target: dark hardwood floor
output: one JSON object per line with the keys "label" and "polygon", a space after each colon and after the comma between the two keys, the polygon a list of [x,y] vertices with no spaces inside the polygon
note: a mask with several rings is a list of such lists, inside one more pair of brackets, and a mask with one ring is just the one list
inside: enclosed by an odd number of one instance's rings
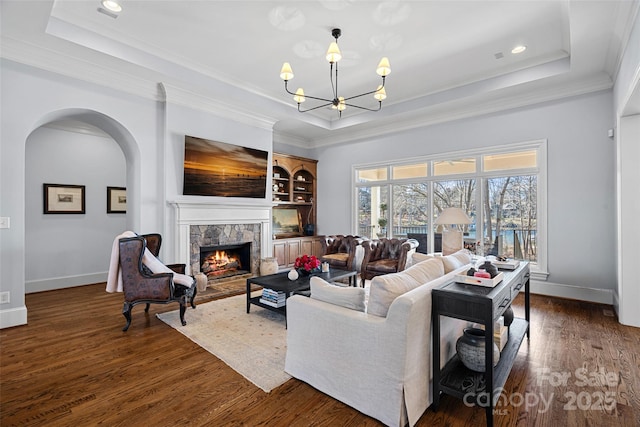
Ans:
{"label": "dark hardwood floor", "polygon": [[[121,425],[162,426],[190,425],[197,426],[311,426],[379,426],[378,422],[294,379],[267,394],[246,380],[222,362],[156,318],[155,313],[177,309],[177,305],[153,305],[147,316],[140,305],[133,310],[133,322],[128,332],[123,333],[122,294],[106,294],[103,284],[26,295],[28,325],[0,330],[0,426],[116,426]],[[532,295],[531,341],[523,343],[501,399],[503,403],[496,410],[496,426],[640,426],[640,329],[619,325],[611,306]],[[462,401],[445,396],[437,413],[428,408],[417,426],[485,426],[484,409],[467,407]],[[523,301],[520,295],[514,308],[517,315],[522,315]]]}

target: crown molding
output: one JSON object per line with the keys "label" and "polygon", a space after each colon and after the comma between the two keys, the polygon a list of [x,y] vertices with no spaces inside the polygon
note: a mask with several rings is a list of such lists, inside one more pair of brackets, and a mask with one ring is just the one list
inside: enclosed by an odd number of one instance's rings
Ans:
{"label": "crown molding", "polygon": [[390,134],[483,115],[529,106],[599,91],[611,89],[614,83],[605,72],[592,77],[569,83],[561,81],[551,87],[529,91],[527,94],[517,93],[509,93],[488,100],[482,95],[461,99],[414,111],[410,116],[400,120],[396,117],[385,120],[383,124],[372,127],[370,122],[366,127],[360,127],[342,131],[334,131],[330,136],[314,140],[311,148],[325,147],[337,144],[353,143],[381,137]]}
{"label": "crown molding", "polygon": [[28,43],[9,38],[3,37],[0,47],[1,57],[22,64],[67,77],[98,85],[109,89],[113,89],[158,102],[171,102],[175,104],[194,108],[245,124],[271,130],[277,119],[256,113],[247,109],[221,101],[213,95],[206,95],[166,82],[159,82],[144,78],[113,68],[106,67],[95,63]]}
{"label": "crown molding", "polygon": [[156,83],[149,80],[120,70],[99,65],[95,63],[32,44],[6,37],[2,37],[0,47],[1,57],[19,63],[57,74],[105,87],[110,89],[114,89],[155,101],[161,100]]}
{"label": "crown molding", "polygon": [[167,83],[161,82],[159,86],[164,94],[162,101],[173,104],[195,109],[214,114],[214,115],[248,125],[268,130],[272,130],[277,119],[264,115],[259,115],[254,112],[225,102],[203,93],[199,93]]}

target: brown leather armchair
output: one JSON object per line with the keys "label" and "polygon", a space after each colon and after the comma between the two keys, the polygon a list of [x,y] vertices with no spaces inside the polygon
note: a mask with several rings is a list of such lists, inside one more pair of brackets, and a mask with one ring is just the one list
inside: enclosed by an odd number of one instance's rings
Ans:
{"label": "brown leather armchair", "polygon": [[[127,322],[122,331],[127,331],[131,322],[131,311],[134,306],[143,303],[147,304],[144,312],[148,312],[151,303],[158,303],[165,304],[176,302],[180,303],[180,318],[182,325],[186,325],[184,314],[189,303],[195,309],[194,301],[197,291],[195,284],[191,288],[173,283],[173,273],[152,273],[142,265],[144,251],[147,246],[147,240],[142,236],[119,239],[119,260],[122,278],[123,291],[125,300],[122,312]],[[158,235],[148,235],[150,241],[154,251],[150,247],[150,252],[159,251],[161,239],[157,240]]]}
{"label": "brown leather armchair", "polygon": [[356,270],[361,262],[363,255],[363,250],[360,244],[367,239],[357,236],[331,235],[322,240],[323,254],[321,257],[321,262],[327,262],[332,267],[345,270]]}
{"label": "brown leather armchair", "polygon": [[407,261],[415,251],[419,244],[415,239],[393,239],[381,238],[383,239],[367,241],[363,243],[364,251],[364,257],[361,268],[361,273],[362,287],[365,283],[365,280],[369,280],[376,276],[403,271],[406,267]]}

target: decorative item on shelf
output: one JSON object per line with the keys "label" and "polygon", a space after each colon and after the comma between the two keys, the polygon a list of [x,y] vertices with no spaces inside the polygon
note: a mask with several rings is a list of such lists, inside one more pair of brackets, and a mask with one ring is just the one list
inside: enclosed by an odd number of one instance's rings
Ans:
{"label": "decorative item on shelf", "polygon": [[[456,350],[461,361],[469,369],[478,372],[485,372],[485,331],[478,328],[465,328],[462,336],[456,341]],[[500,358],[500,351],[494,341],[493,344],[493,361],[495,367]]]}
{"label": "decorative item on shelf", "polygon": [[509,327],[512,323],[514,319],[514,313],[512,308],[510,304],[503,314],[504,320],[504,326]]}
{"label": "decorative item on shelf", "polygon": [[198,292],[203,292],[206,290],[208,283],[208,278],[205,273],[199,272],[195,275],[196,284]]}
{"label": "decorative item on shelf", "polygon": [[278,184],[273,184],[272,189],[273,187],[273,191],[277,192],[279,189],[279,188]]}
{"label": "decorative item on shelf", "polygon": [[289,280],[294,281],[298,279],[299,278],[299,274],[297,270],[295,269],[291,269],[293,270],[290,270],[287,276]]}
{"label": "decorative item on shelf", "polygon": [[442,251],[443,255],[448,255],[456,252],[464,247],[463,240],[463,234],[459,227],[461,225],[473,223],[467,215],[462,209],[454,207],[444,208],[434,223],[439,226],[445,226],[446,228],[442,233]]}
{"label": "decorative item on shelf", "polygon": [[[329,47],[325,57],[330,64],[330,78],[332,91],[331,98],[325,98],[305,95],[303,88],[298,88],[295,93],[288,90],[288,83],[294,76],[291,66],[288,62],[284,63],[280,72],[280,76],[284,81],[286,92],[293,96],[294,101],[297,103],[298,111],[302,113],[330,106],[338,112],[340,118],[343,112],[348,106],[363,110],[372,111],[379,111],[382,106],[382,101],[386,99],[385,82],[386,77],[391,71],[389,61],[387,57],[383,57],[380,61],[376,69],[376,73],[382,77],[382,83],[374,90],[357,95],[349,96],[345,98],[338,93],[338,63],[342,57],[340,50],[337,43],[338,39],[341,35],[341,29],[333,28],[331,34],[336,40],[329,45]],[[378,101],[378,108],[370,108],[359,105],[354,105],[352,100],[362,97],[367,95],[373,95],[374,100]],[[321,101],[320,105],[315,106],[306,110],[301,110],[301,104],[305,101],[307,97],[316,101]]]}
{"label": "decorative item on shelf", "polygon": [[297,270],[300,275],[308,275],[313,273],[320,272],[320,268],[321,264],[319,259],[314,255],[309,256],[305,254],[297,258],[294,264],[294,268]]}
{"label": "decorative item on shelf", "polygon": [[278,265],[276,257],[267,257],[262,259],[260,265],[260,275],[262,276],[269,275],[277,273],[278,269]]}
{"label": "decorative item on shelf", "polygon": [[479,269],[484,270],[488,273],[490,274],[490,278],[493,278],[498,275],[498,268],[489,261],[487,259],[479,268]]}
{"label": "decorative item on shelf", "polygon": [[310,197],[309,201],[311,205],[308,212],[307,217],[307,222],[303,228],[304,234],[307,236],[313,236],[315,233],[315,226],[311,221],[311,215],[313,211],[313,197]]}

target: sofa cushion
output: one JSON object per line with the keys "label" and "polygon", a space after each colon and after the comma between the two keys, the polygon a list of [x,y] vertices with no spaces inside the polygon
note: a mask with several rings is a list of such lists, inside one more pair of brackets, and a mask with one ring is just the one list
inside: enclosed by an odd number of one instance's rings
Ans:
{"label": "sofa cushion", "polygon": [[432,259],[435,257],[434,256],[421,253],[417,252],[415,252],[412,256],[412,265],[427,260]]}
{"label": "sofa cushion", "polygon": [[322,256],[321,259],[324,261],[330,262],[331,264],[336,265],[340,264],[341,265],[346,266],[349,258],[349,254],[345,253],[335,253],[331,254],[327,254]]}
{"label": "sofa cushion", "polygon": [[396,259],[381,259],[376,261],[370,262],[367,265],[366,269],[371,271],[375,271],[384,274],[393,273],[397,271],[398,264]]}
{"label": "sofa cushion", "polygon": [[420,262],[399,273],[377,276],[372,279],[369,294],[367,313],[378,316],[385,317],[391,304],[398,296],[429,282],[444,275],[444,269],[442,260],[436,258]]}
{"label": "sofa cushion", "polygon": [[365,289],[360,287],[340,286],[334,285],[317,276],[310,277],[311,298],[358,311],[365,311]]}
{"label": "sofa cushion", "polygon": [[441,257],[443,262],[444,266],[445,273],[448,273],[470,263],[471,261],[471,257],[467,250],[464,249],[449,255]]}

